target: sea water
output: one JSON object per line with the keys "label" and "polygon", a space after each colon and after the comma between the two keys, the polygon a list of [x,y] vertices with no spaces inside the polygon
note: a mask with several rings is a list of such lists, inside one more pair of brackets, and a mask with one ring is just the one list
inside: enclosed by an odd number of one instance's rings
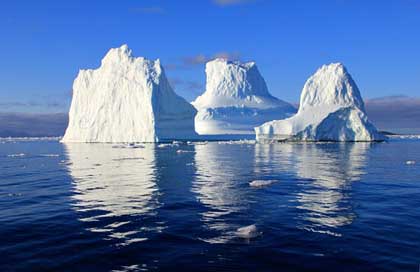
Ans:
{"label": "sea water", "polygon": [[[419,271],[420,256],[420,141],[416,139],[391,140],[383,143],[304,143],[257,144],[251,141],[129,145],[97,144],[62,144],[55,140],[2,139],[0,145],[0,271],[286,271]],[[242,235],[246,229],[253,229],[251,236]]]}

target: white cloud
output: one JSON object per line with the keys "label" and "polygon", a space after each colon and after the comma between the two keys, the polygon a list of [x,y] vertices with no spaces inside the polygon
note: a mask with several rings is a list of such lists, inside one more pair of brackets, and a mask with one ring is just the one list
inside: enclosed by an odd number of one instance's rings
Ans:
{"label": "white cloud", "polygon": [[213,3],[220,6],[230,6],[244,4],[252,2],[255,2],[255,0],[213,0]]}

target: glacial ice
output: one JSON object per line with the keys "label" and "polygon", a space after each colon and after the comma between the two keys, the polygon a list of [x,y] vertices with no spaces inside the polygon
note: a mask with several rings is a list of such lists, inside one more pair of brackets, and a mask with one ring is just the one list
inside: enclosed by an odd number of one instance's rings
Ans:
{"label": "glacial ice", "polygon": [[295,113],[296,109],[292,105],[274,97],[269,92],[267,86],[256,65],[255,62],[242,63],[229,61],[224,59],[219,58],[206,63],[206,91],[194,101],[191,103],[197,108],[198,112],[195,118],[195,128],[198,133],[211,135],[220,134],[254,134],[253,128],[268,121],[287,117]]}
{"label": "glacial ice", "polygon": [[141,57],[133,57],[131,51],[126,44],[118,48],[111,49],[102,60],[100,68],[93,70],[81,70],[73,83],[73,97],[69,114],[69,124],[62,141],[69,142],[153,142],[170,139],[185,139],[194,138],[196,134],[194,128],[194,118],[196,111],[193,106],[175,93],[169,84],[159,60],[152,61]]}
{"label": "glacial ice", "polygon": [[237,229],[236,234],[237,236],[245,239],[249,239],[254,238],[260,235],[261,234],[258,230],[256,226],[257,225],[250,225],[248,226],[242,227]]}
{"label": "glacial ice", "polygon": [[385,139],[368,120],[365,110],[364,103],[357,86],[345,67],[340,63],[334,63],[332,64],[323,66],[313,75],[307,80],[302,91],[299,110],[296,115],[286,119],[272,121],[255,128],[256,137],[259,142],[268,142],[281,140],[304,141],[377,141]]}
{"label": "glacial ice", "polygon": [[277,182],[276,180],[254,180],[250,182],[249,185],[251,187],[259,188],[268,186],[273,184]]}

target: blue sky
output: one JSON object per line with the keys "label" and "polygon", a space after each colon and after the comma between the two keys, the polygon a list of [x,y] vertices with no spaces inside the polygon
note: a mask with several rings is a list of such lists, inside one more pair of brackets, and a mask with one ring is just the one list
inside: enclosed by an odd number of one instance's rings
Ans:
{"label": "blue sky", "polygon": [[0,111],[53,112],[66,112],[69,104],[72,83],[79,69],[98,67],[101,59],[109,48],[127,43],[135,55],[154,59],[160,58],[177,93],[191,101],[205,89],[204,61],[218,55],[228,56],[235,59],[256,61],[273,95],[290,102],[297,102],[305,80],[322,64],[339,61],[344,63],[358,84],[365,99],[393,95],[420,96],[420,0],[371,1],[347,0],[316,0],[289,1],[267,0],[184,0],[55,1],[16,1],[1,2],[0,16]]}

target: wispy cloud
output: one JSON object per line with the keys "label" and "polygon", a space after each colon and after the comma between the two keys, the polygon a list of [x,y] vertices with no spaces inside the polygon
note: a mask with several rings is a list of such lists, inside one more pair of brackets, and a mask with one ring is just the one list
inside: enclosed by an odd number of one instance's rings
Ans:
{"label": "wispy cloud", "polygon": [[172,87],[177,90],[182,90],[191,92],[195,94],[201,94],[203,90],[204,86],[199,82],[195,81],[184,80],[179,78],[169,78],[169,81]]}
{"label": "wispy cloud", "polygon": [[222,7],[229,6],[239,5],[244,4],[255,2],[257,0],[212,0],[214,4],[215,4]]}
{"label": "wispy cloud", "polygon": [[170,70],[183,69],[189,69],[199,65],[202,65],[213,59],[220,58],[226,59],[232,61],[241,60],[241,56],[239,52],[219,52],[212,55],[208,55],[200,54],[191,56],[187,56],[182,58],[177,62],[164,65],[166,69]]}
{"label": "wispy cloud", "polygon": [[157,6],[151,6],[149,7],[139,7],[131,8],[131,12],[135,13],[148,14],[163,14],[165,13],[165,9],[161,7]]}
{"label": "wispy cloud", "polygon": [[209,59],[209,58],[202,54],[201,54],[194,56],[190,56],[186,57],[183,59],[183,63],[187,66],[192,66],[201,64],[206,63]]}
{"label": "wispy cloud", "polygon": [[239,52],[219,52],[214,55],[213,58],[220,58],[234,61],[235,60],[240,60],[241,56]]}

